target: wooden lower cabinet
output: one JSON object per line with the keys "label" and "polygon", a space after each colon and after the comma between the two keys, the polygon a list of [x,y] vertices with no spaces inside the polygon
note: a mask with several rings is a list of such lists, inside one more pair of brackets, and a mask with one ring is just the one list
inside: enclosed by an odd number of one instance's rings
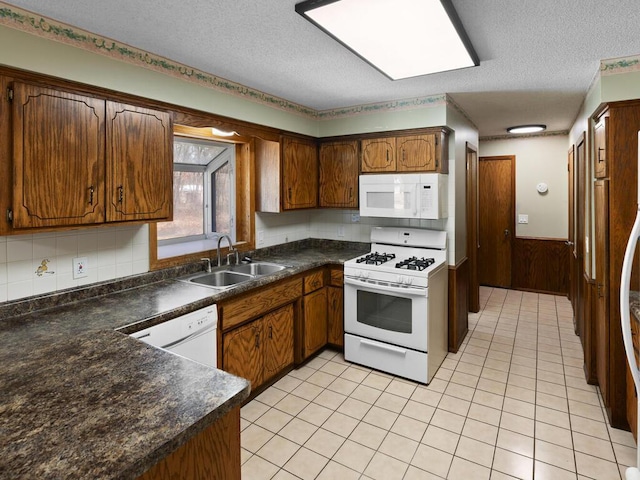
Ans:
{"label": "wooden lower cabinet", "polygon": [[290,304],[264,316],[263,321],[264,351],[264,380],[267,380],[275,376],[288,366],[294,363],[294,316],[293,305]]}
{"label": "wooden lower cabinet", "polygon": [[335,346],[344,347],[344,323],[343,288],[341,287],[329,286],[327,288],[328,308],[327,318],[328,330],[328,343]]}
{"label": "wooden lower cabinet", "polygon": [[304,360],[327,344],[327,286],[304,296],[303,301],[303,358]]}
{"label": "wooden lower cabinet", "polygon": [[138,480],[241,480],[240,445],[240,407],[236,407],[212,425],[204,430],[159,462],[138,478]]}
{"label": "wooden lower cabinet", "polygon": [[288,304],[249,323],[223,334],[223,370],[247,379],[251,382],[251,389],[255,389],[293,363],[294,355],[294,312],[292,304]]}

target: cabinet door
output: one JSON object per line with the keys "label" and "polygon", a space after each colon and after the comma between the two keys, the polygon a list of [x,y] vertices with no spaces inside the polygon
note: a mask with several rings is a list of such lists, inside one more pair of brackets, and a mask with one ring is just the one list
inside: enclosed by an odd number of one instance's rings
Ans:
{"label": "cabinet door", "polygon": [[320,176],[319,192],[320,196],[320,207],[347,207],[358,208],[358,145],[357,141],[346,142],[323,144],[320,148],[319,164]]}
{"label": "cabinet door", "polygon": [[304,340],[303,357],[306,358],[327,344],[327,295],[326,288],[323,288],[303,297],[304,333]]}
{"label": "cabinet door", "polygon": [[608,262],[609,230],[608,226],[609,214],[609,180],[599,180],[594,183],[596,253],[596,276],[597,294],[596,298],[595,333],[596,367],[598,382],[605,406],[609,406],[609,396],[608,383],[610,363],[609,346],[609,300],[608,283],[609,267]]}
{"label": "cabinet door", "polygon": [[317,206],[318,188],[318,160],[317,147],[314,143],[294,138],[283,137],[282,146],[283,150],[282,177],[283,209],[287,210],[305,208],[312,208]]}
{"label": "cabinet door", "polygon": [[104,176],[105,102],[101,100],[27,84],[15,83],[13,104],[14,160],[13,227],[20,228],[100,223],[104,221]]}
{"label": "cabinet door", "polygon": [[361,145],[362,154],[361,155],[361,170],[363,173],[374,172],[396,172],[396,140],[393,136],[388,138],[370,139],[362,140]]}
{"label": "cabinet door", "polygon": [[168,113],[107,101],[107,173],[110,179],[108,195],[107,221],[146,220],[171,219],[173,208],[173,138],[171,117]]}
{"label": "cabinet door", "polygon": [[343,301],[343,288],[330,286],[331,287],[327,287],[328,299],[328,314],[327,318],[328,328],[328,343],[338,346],[343,347],[344,343],[344,331],[343,316],[344,312]]}
{"label": "cabinet door", "polygon": [[231,331],[223,335],[223,370],[249,380],[253,389],[260,385],[263,381],[263,349],[261,348],[262,336],[262,320],[260,319],[249,324]]}
{"label": "cabinet door", "polygon": [[594,174],[596,178],[604,178],[608,176],[607,149],[608,115],[600,120],[596,125],[594,131],[594,151],[595,155],[594,166]]}
{"label": "cabinet door", "polygon": [[401,172],[408,171],[436,171],[436,135],[430,134],[415,136],[399,137],[396,139],[397,145],[397,171]]}
{"label": "cabinet door", "polygon": [[294,316],[293,305],[289,304],[263,317],[264,355],[264,379],[266,380],[276,375],[289,365],[293,364],[294,358]]}

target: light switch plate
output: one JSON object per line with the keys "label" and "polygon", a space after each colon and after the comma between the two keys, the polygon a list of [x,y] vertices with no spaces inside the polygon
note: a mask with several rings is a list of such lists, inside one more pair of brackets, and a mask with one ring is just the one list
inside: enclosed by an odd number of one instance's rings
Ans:
{"label": "light switch plate", "polygon": [[72,259],[73,265],[72,263],[73,278],[76,279],[83,278],[88,276],[88,257],[77,257]]}
{"label": "light switch plate", "polygon": [[521,224],[528,224],[528,214],[519,214],[518,217],[518,223]]}

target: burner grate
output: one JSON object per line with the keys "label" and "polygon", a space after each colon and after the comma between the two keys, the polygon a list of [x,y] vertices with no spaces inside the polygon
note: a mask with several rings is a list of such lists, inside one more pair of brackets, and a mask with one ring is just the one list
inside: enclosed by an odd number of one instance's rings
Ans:
{"label": "burner grate", "polygon": [[414,256],[406,259],[400,262],[396,263],[396,268],[402,269],[413,270],[423,271],[435,262],[434,258],[418,258]]}
{"label": "burner grate", "polygon": [[395,254],[391,254],[374,252],[366,255],[363,257],[356,259],[356,263],[362,263],[370,265],[380,265],[390,260],[395,259]]}

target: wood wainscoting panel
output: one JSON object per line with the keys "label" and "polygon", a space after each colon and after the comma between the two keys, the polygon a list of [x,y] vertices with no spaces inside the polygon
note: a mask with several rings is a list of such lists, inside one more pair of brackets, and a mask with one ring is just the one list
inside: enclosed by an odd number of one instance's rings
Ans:
{"label": "wood wainscoting panel", "polygon": [[236,407],[212,425],[201,432],[158,463],[138,478],[137,480],[200,480],[204,479],[217,480],[241,480],[240,447],[240,407]]}
{"label": "wood wainscoting panel", "polygon": [[465,337],[468,331],[468,319],[469,277],[469,264],[467,256],[454,266],[449,266],[448,285],[449,296],[448,301],[448,348],[450,352],[456,353]]}
{"label": "wood wainscoting panel", "polygon": [[517,237],[514,242],[512,281],[512,288],[547,293],[565,295],[569,294],[569,286],[570,250],[564,240]]}

